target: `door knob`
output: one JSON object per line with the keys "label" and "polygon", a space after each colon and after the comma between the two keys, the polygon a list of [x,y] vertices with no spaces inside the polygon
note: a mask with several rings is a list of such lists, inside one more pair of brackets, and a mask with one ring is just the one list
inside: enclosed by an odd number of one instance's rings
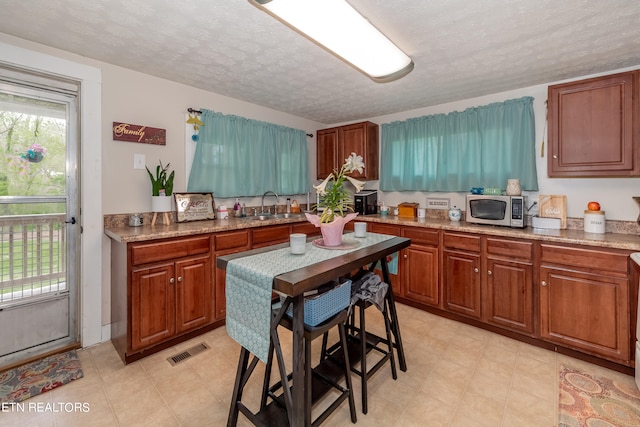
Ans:
{"label": "door knob", "polygon": [[176,280],[172,277],[173,278],[170,278],[169,282],[173,284],[175,281]]}
{"label": "door knob", "polygon": [[403,257],[405,258],[403,259],[406,259],[408,258],[408,255],[406,254],[405,253]]}
{"label": "door knob", "polygon": [[492,275],[492,271],[490,270],[489,269],[487,273],[489,276]]}
{"label": "door knob", "polygon": [[547,286],[547,282],[543,280],[541,283],[541,285],[544,286],[542,287]]}
{"label": "door knob", "polygon": [[479,272],[479,270],[476,266],[476,268],[474,268],[474,272],[477,273]]}
{"label": "door knob", "polygon": [[182,277],[180,275],[178,278],[178,282],[181,282],[182,281]]}

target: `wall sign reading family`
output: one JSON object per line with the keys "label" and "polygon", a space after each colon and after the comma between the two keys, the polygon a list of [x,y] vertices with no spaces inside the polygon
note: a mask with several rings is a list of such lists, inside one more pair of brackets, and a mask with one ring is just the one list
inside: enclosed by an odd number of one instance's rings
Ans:
{"label": "wall sign reading family", "polygon": [[120,141],[135,142],[158,145],[166,145],[166,129],[155,128],[127,123],[113,122],[113,140]]}
{"label": "wall sign reading family", "polygon": [[204,220],[210,220],[215,219],[215,213],[213,197],[213,193],[174,193],[177,216],[177,222],[182,222]]}

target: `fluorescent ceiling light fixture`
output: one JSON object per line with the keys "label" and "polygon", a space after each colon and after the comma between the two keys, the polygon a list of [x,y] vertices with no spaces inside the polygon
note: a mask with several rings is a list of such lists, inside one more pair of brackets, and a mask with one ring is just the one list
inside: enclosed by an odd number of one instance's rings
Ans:
{"label": "fluorescent ceiling light fixture", "polygon": [[402,77],[409,73],[414,67],[413,61],[383,34],[344,0],[248,0],[252,3],[331,52],[377,82],[389,82]]}

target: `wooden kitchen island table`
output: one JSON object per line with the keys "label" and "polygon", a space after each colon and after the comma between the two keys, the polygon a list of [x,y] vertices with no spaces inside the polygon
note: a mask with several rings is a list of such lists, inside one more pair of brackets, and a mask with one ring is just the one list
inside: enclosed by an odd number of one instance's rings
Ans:
{"label": "wooden kitchen island table", "polygon": [[[366,238],[357,238],[352,234],[344,234],[345,241],[355,242],[355,246],[341,250],[329,250],[313,244],[309,238],[304,255],[290,255],[288,243],[218,257],[216,266],[227,270],[227,329],[230,335],[244,347],[264,362],[268,353],[270,322],[267,322],[266,350],[265,343],[255,339],[257,334],[252,331],[248,331],[249,339],[236,332],[237,318],[242,317],[242,313],[251,310],[246,300],[251,298],[252,291],[232,289],[239,286],[239,282],[229,281],[231,271],[248,271],[244,278],[261,276],[272,277],[270,280],[273,290],[292,299],[293,310],[292,321],[293,326],[292,381],[291,387],[292,405],[292,414],[289,414],[290,426],[311,426],[311,403],[304,397],[309,395],[302,389],[305,382],[305,354],[303,342],[304,326],[304,293],[316,289],[326,283],[348,275],[359,269],[380,263],[383,274],[383,280],[391,286],[387,265],[386,257],[409,246],[411,239],[368,232]],[[390,304],[390,314],[392,322],[393,346],[397,351],[400,368],[406,371],[406,363],[395,306],[393,302],[393,292],[389,291]],[[233,399],[242,394],[242,389],[246,381],[246,362],[241,359],[235,384]],[[238,413],[231,410],[228,425],[235,425]],[[270,295],[269,291],[265,317],[271,320]],[[255,323],[255,311],[247,315],[250,323]],[[245,292],[243,298],[235,299],[229,295]],[[253,288],[253,284],[245,280],[244,284]],[[237,401],[232,400],[232,410]]]}

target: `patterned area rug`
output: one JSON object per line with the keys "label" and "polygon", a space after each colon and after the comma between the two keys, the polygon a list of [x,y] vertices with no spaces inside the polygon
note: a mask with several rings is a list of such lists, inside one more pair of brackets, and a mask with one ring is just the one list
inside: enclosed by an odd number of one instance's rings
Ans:
{"label": "patterned area rug", "polygon": [[640,394],[632,377],[627,377],[622,380],[614,380],[601,376],[595,376],[565,365],[560,365],[559,400],[559,427],[627,427],[640,426]]}
{"label": "patterned area rug", "polygon": [[0,373],[0,403],[18,402],[48,391],[68,383],[73,380],[83,377],[83,372],[75,350],[69,352],[53,355],[21,366],[4,372]]}

